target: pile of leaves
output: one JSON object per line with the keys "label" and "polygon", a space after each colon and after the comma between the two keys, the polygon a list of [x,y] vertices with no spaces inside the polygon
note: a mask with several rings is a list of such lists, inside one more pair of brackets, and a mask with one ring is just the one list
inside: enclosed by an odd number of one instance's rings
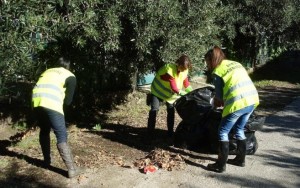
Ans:
{"label": "pile of leaves", "polygon": [[184,158],[179,154],[172,153],[168,151],[166,151],[162,149],[154,149],[156,150],[152,150],[146,157],[139,159],[138,160],[134,162],[134,166],[139,168],[141,170],[150,165],[157,166],[158,168],[170,171],[175,170],[182,170],[185,166]]}

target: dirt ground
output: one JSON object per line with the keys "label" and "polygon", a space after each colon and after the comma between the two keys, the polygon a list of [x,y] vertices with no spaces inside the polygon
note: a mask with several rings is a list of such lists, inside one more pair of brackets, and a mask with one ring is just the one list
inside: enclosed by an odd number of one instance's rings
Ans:
{"label": "dirt ground", "polygon": [[[0,134],[0,184],[4,187],[78,187],[82,186],[89,187],[89,181],[99,181],[99,187],[105,187],[102,182],[109,181],[98,179],[97,172],[106,173],[106,177],[117,183],[118,179],[114,177],[114,170],[121,171],[125,169],[131,169],[139,173],[143,174],[142,167],[154,159],[165,174],[171,171],[180,171],[190,165],[185,163],[185,159],[190,151],[180,152],[180,149],[172,147],[172,141],[166,137],[166,111],[164,106],[162,106],[157,120],[156,131],[156,138],[152,145],[145,145],[143,141],[146,134],[147,119],[149,107],[145,105],[146,93],[136,91],[129,95],[126,103],[116,107],[116,109],[106,114],[109,118],[103,122],[93,126],[84,126],[93,128],[83,128],[74,124],[68,125],[69,140],[74,156],[77,165],[86,168],[86,173],[71,180],[66,177],[66,169],[57,151],[55,136],[51,132],[52,160],[53,158],[52,167],[46,169],[41,167],[42,155],[38,142],[38,129],[32,129],[26,132],[12,128],[13,117],[8,116],[4,117],[1,111]],[[256,113],[260,115],[267,115],[275,113],[291,102],[293,98],[299,96],[300,92],[299,86],[294,84],[282,84],[280,85],[272,84],[276,86],[270,86],[262,88],[258,88],[261,102],[261,105],[257,108]],[[180,117],[176,115],[175,126],[181,121]],[[130,184],[126,185],[126,182],[122,182],[125,187],[131,187]],[[193,83],[195,88],[197,88],[197,83]],[[198,154],[204,157],[208,154]],[[135,177],[128,177],[129,180]]]}

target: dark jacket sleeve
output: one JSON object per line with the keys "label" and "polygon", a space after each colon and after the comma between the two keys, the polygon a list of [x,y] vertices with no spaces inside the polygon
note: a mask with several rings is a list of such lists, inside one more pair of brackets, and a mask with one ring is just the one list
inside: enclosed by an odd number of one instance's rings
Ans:
{"label": "dark jacket sleeve", "polygon": [[222,78],[214,74],[213,77],[213,83],[215,87],[215,98],[220,99],[218,100],[223,100],[223,91],[224,83]]}
{"label": "dark jacket sleeve", "polygon": [[76,78],[77,77],[71,76],[66,79],[65,84],[66,89],[65,94],[64,104],[69,105],[70,105],[73,99],[73,96],[75,91],[77,80],[76,82]]}

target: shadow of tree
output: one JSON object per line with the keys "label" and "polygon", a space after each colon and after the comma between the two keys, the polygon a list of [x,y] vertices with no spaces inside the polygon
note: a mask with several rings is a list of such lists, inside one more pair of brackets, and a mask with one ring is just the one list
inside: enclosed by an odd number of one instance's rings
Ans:
{"label": "shadow of tree", "polygon": [[[260,158],[263,158],[266,164],[264,165],[269,166],[276,167],[284,169],[285,173],[288,174],[293,174],[299,177],[300,177],[300,173],[299,168],[300,170],[300,163],[299,165],[300,158],[292,154],[299,153],[300,151],[300,149],[296,148],[293,148],[289,147],[287,152],[284,152],[276,150],[266,150],[265,152],[269,154],[257,154],[256,156]],[[296,180],[292,183],[297,183],[295,187],[299,187],[300,186],[300,182],[295,179]],[[278,185],[278,187],[286,187],[286,185]],[[274,187],[273,184],[271,187]],[[291,154],[289,153],[288,152],[291,152]],[[276,185],[275,187],[277,187],[277,185],[275,184]],[[300,179],[298,178],[297,178],[298,180]]]}
{"label": "shadow of tree", "polygon": [[279,182],[274,181],[269,179],[261,178],[258,176],[254,176],[240,177],[232,175],[227,175],[216,175],[212,177],[217,180],[223,182],[228,182],[230,179],[230,184],[233,185],[237,185],[240,187],[264,187],[281,188],[286,188],[286,185],[278,183]]}
{"label": "shadow of tree", "polygon": [[[257,154],[255,155],[265,160],[266,166],[269,166],[281,168],[287,173],[293,174],[299,177],[300,175],[299,166],[300,168],[300,158],[299,156],[300,150],[298,146],[300,141],[300,132],[299,128],[300,124],[300,98],[298,98],[285,107],[283,110],[271,115],[266,118],[264,126],[262,130],[259,130],[262,132],[276,135],[277,132],[281,137],[274,137],[274,143],[281,143],[278,145],[273,144],[275,148],[264,150],[264,154]],[[294,143],[294,145],[289,144],[287,145],[284,143]],[[300,183],[298,183],[296,187],[300,187]],[[272,143],[272,140],[267,141]],[[282,187],[281,185],[277,187]],[[297,181],[293,182],[296,183]]]}
{"label": "shadow of tree", "polygon": [[0,183],[1,187],[14,188],[16,187],[29,188],[35,187],[39,188],[56,188],[63,187],[62,183],[56,182],[56,185],[51,182],[41,182],[42,178],[39,176],[25,174],[25,175],[18,173],[19,167],[18,163],[16,161],[15,163],[11,163],[11,164],[8,168],[10,169],[9,170],[5,172],[5,179],[0,179]]}
{"label": "shadow of tree", "polygon": [[93,131],[89,131],[89,133],[94,134],[101,135],[102,137],[111,141],[120,143],[128,146],[134,148],[138,149],[142,151],[148,152],[156,148],[160,148],[166,150],[169,148],[171,142],[170,138],[167,137],[167,131],[159,129],[155,129],[154,135],[155,135],[152,141],[152,143],[148,144],[145,143],[145,141],[147,134],[146,128],[143,127],[139,128],[133,127],[128,125],[120,124],[104,124],[101,131],[97,132]]}
{"label": "shadow of tree", "polygon": [[262,108],[263,109],[269,110],[270,109],[283,109],[286,105],[287,104],[292,102],[295,98],[299,96],[300,92],[300,89],[296,88],[275,87],[272,86],[266,86],[268,87],[261,88],[258,90],[260,99],[260,104],[258,107],[258,109]]}
{"label": "shadow of tree", "polygon": [[155,149],[162,149],[174,153],[182,154],[180,155],[184,156],[185,163],[205,169],[207,167],[194,161],[202,161],[206,160],[215,161],[216,159],[208,156],[208,152],[203,150],[201,151],[193,150],[186,150],[178,148],[172,146],[173,144],[173,140],[167,136],[167,130],[155,129],[154,135],[155,135],[151,143],[145,143],[145,139],[147,138],[147,128],[140,128],[132,127],[128,125],[118,124],[104,124],[101,131],[88,131],[88,133],[95,134],[100,136],[105,139],[125,145],[139,150],[145,152],[149,152]]}
{"label": "shadow of tree", "polygon": [[[46,169],[52,171],[65,177],[67,177],[67,171],[64,170],[53,166],[45,167],[43,165],[43,161],[39,159],[35,158],[33,158],[29,156],[12,151],[7,148],[8,147],[15,143],[9,140],[0,140],[0,156],[3,156],[16,157],[17,159],[24,160],[29,164],[33,165],[34,166]],[[16,168],[11,167],[9,171],[13,173]],[[10,175],[11,174],[7,174],[8,179]]]}
{"label": "shadow of tree", "polygon": [[[205,160],[214,161],[218,160],[215,158],[213,158],[206,154],[201,153],[201,151],[196,151],[196,153],[193,151],[180,149],[178,148],[170,147],[170,151],[176,153],[180,154],[184,156],[188,156],[189,157],[184,159],[185,163],[190,165],[192,166],[199,167],[205,170],[208,170],[206,166],[201,163],[205,161]],[[196,160],[198,161],[195,161]]]}
{"label": "shadow of tree", "polygon": [[267,132],[279,132],[287,136],[296,138],[300,138],[299,121],[300,123],[300,101],[299,99],[294,101],[284,109],[284,111],[279,112],[266,118],[264,128],[260,131]]}
{"label": "shadow of tree", "polygon": [[[266,158],[268,159],[266,163],[272,166],[277,166],[281,168],[289,169],[289,171],[293,171],[293,173],[297,173],[299,177],[300,175],[300,171],[298,170],[300,167],[300,166],[299,162],[300,158],[295,156],[291,154],[280,152],[282,151],[274,150],[268,150],[266,151],[268,154],[261,155],[263,154],[256,155],[262,158]],[[290,148],[288,149],[293,150],[293,153],[299,153],[300,149]]]}

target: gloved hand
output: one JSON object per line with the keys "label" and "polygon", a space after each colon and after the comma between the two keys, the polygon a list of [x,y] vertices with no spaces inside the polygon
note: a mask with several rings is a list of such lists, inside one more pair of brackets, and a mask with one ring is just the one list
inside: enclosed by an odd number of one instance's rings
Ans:
{"label": "gloved hand", "polygon": [[183,96],[188,93],[186,91],[180,90],[178,94],[181,96]]}
{"label": "gloved hand", "polygon": [[193,89],[191,85],[189,86],[185,89],[185,92],[188,93],[192,91]]}

